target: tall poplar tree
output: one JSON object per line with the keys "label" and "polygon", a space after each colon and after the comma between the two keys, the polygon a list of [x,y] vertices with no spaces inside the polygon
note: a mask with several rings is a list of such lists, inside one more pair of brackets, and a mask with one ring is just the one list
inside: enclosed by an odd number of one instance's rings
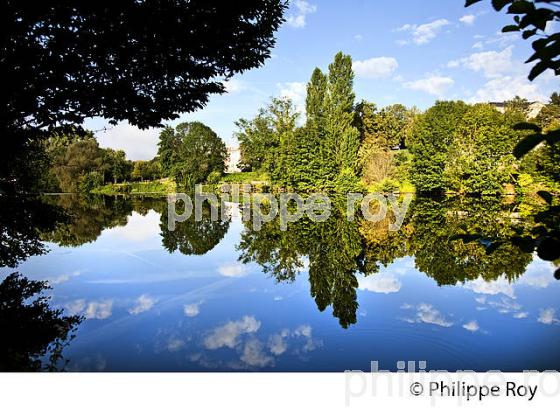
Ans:
{"label": "tall poplar tree", "polygon": [[354,77],[351,57],[340,52],[335,55],[334,61],[329,65],[329,69],[326,101],[325,142],[326,148],[329,154],[328,159],[334,163],[334,180],[341,179],[346,180],[355,178],[355,172],[360,141],[359,131],[355,126],[353,81]]}

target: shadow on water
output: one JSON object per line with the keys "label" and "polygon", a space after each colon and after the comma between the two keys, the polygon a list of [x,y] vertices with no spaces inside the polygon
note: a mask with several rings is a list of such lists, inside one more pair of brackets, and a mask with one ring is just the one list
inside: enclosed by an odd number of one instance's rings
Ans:
{"label": "shadow on water", "polygon": [[[277,282],[292,282],[303,272],[308,272],[310,294],[320,312],[331,308],[341,327],[346,328],[357,322],[358,298],[358,275],[375,275],[398,259],[408,256],[414,257],[416,268],[442,286],[459,284],[480,278],[489,282],[502,277],[513,283],[523,274],[533,257],[531,250],[519,245],[519,238],[530,238],[540,222],[530,215],[520,216],[519,204],[495,198],[416,198],[412,202],[400,229],[392,232],[388,227],[395,219],[392,214],[380,222],[371,222],[359,217],[352,221],[347,220],[345,203],[336,201],[329,220],[318,223],[304,217],[288,225],[288,230],[281,230],[278,218],[263,224],[260,230],[253,230],[251,222],[244,222],[244,229],[236,247],[241,263],[256,263]],[[167,202],[163,199],[144,197],[117,197],[62,195],[37,198],[1,198],[0,266],[13,268],[29,257],[45,253],[44,241],[67,247],[77,247],[96,240],[105,229],[126,225],[133,211],[145,216],[151,209],[160,215],[161,246],[171,253],[178,251],[185,255],[203,255],[218,245],[228,231],[231,219],[212,221],[209,208],[204,208],[200,222],[192,218],[178,223],[174,231],[168,230]],[[48,283],[29,279],[17,273],[10,273],[0,285],[0,320],[4,333],[0,363],[1,370],[60,370],[64,368],[63,350],[73,339],[83,318],[79,316],[65,316],[63,311],[49,307]]]}

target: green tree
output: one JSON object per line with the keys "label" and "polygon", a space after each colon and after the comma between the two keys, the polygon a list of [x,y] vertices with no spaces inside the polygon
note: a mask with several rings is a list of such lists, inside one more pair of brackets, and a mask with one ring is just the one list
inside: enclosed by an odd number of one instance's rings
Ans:
{"label": "green tree", "polygon": [[[175,130],[167,128],[160,134],[160,148],[158,155],[162,160],[166,157],[166,166],[177,183],[190,187],[205,181],[210,173],[217,171],[221,173],[224,171],[227,152],[225,144],[212,129],[200,122],[189,122],[179,124]],[[173,151],[167,149],[172,146]]]}
{"label": "green tree", "polygon": [[0,121],[0,133],[4,140],[0,165],[0,185],[11,184],[18,178],[13,165],[24,159],[19,153],[27,150],[27,143],[83,123],[85,118],[99,116],[114,122],[125,120],[141,128],[161,126],[162,121],[178,118],[181,112],[191,112],[204,106],[210,95],[225,93],[224,82],[235,74],[263,65],[275,43],[274,34],[283,21],[282,15],[288,4],[282,0],[264,0],[257,2],[185,1],[161,2],[127,0],[98,3],[43,1],[39,4],[9,0],[2,4],[2,46],[0,68],[10,80],[3,85],[1,106],[6,108]]}
{"label": "green tree", "polygon": [[506,116],[487,104],[476,104],[468,108],[455,131],[450,146],[445,166],[445,179],[453,190],[461,192],[481,194],[498,194],[502,192],[504,183],[513,182],[513,174],[516,170],[517,163],[512,153],[515,145],[519,139],[519,135],[506,120]]}
{"label": "green tree", "polygon": [[252,120],[240,119],[235,123],[239,130],[234,134],[239,141],[240,153],[240,168],[244,171],[269,170],[275,154],[277,151],[279,143],[278,135],[274,132],[271,115],[269,111],[265,109],[261,109],[256,117]]}
{"label": "green tree", "polygon": [[412,180],[418,192],[426,192],[443,191],[449,187],[443,177],[446,164],[449,147],[453,139],[454,134],[468,106],[461,101],[437,101],[435,105],[422,114],[415,123],[411,136],[410,151],[414,155],[411,172]]}
{"label": "green tree", "polygon": [[103,161],[103,154],[96,140],[92,138],[88,138],[83,140],[77,140],[58,152],[53,161],[53,172],[59,182],[60,187],[63,192],[78,192],[80,189],[80,182],[85,175],[91,172],[98,172],[102,169]]}
{"label": "green tree", "polygon": [[126,159],[126,155],[123,150],[103,149],[103,160],[104,180],[116,183],[120,181],[125,181],[130,179],[130,175],[133,167],[132,163]]}
{"label": "green tree", "polygon": [[360,138],[359,132],[355,125],[353,81],[354,77],[351,57],[338,52],[329,67],[327,94],[325,100],[326,107],[325,138],[327,155],[325,159],[334,165],[334,175],[331,175],[332,180],[336,180],[340,175],[346,176],[355,174]]}

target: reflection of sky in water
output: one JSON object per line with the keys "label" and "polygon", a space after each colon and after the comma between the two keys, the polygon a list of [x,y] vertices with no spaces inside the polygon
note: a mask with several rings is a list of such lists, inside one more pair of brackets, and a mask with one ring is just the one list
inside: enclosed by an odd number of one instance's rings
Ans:
{"label": "reflection of sky in water", "polygon": [[341,329],[330,308],[320,313],[311,295],[306,271],[302,272],[293,283],[276,283],[255,264],[240,264],[235,246],[239,241],[242,225],[238,217],[234,218],[225,237],[214,249],[201,256],[186,256],[178,252],[170,254],[161,246],[159,214],[151,210],[144,216],[134,212],[125,226],[105,230],[96,241],[76,248],[65,248],[50,244],[51,253],[30,258],[17,269],[34,279],[48,279],[54,286],[53,304],[64,308],[67,313],[84,315],[87,319],[80,327],[76,338],[64,352],[73,370],[260,370],[309,371],[357,369],[369,370],[370,361],[379,360],[381,368],[394,370],[398,360],[427,360],[429,369],[515,370],[526,369],[560,369],[560,326],[559,283],[554,280],[552,265],[538,260],[532,262],[523,276],[513,284],[503,277],[490,283],[479,279],[461,285],[437,287],[435,281],[415,269],[413,257],[401,258],[377,274],[358,278],[358,321],[348,329]]}

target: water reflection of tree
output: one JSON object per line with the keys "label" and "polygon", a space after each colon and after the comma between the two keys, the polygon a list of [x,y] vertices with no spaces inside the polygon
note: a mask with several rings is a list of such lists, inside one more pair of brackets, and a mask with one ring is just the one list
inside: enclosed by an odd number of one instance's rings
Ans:
{"label": "water reflection of tree", "polygon": [[253,231],[248,223],[237,248],[241,251],[240,259],[243,263],[256,262],[262,266],[265,272],[272,275],[277,281],[293,281],[298,273],[303,267],[303,260],[307,257],[309,264],[309,279],[311,287],[311,293],[320,311],[324,311],[328,306],[332,306],[334,316],[338,318],[341,326],[345,328],[356,322],[356,311],[358,307],[356,292],[358,284],[355,274],[361,267],[362,245],[357,223],[346,221],[343,210],[335,207],[331,216],[328,220],[320,223],[314,222],[305,217],[294,223],[289,224],[287,231],[280,231],[279,218],[264,224],[259,231]]}
{"label": "water reflection of tree", "polygon": [[76,247],[96,240],[104,229],[126,225],[128,216],[133,212],[133,204],[130,198],[121,197],[66,195],[45,197],[45,202],[58,206],[66,213],[67,217],[66,221],[57,224],[55,229],[44,230],[41,236],[42,240],[56,243],[62,246],[69,246]]}
{"label": "water reflection of tree", "polygon": [[64,220],[64,214],[58,207],[42,203],[40,199],[32,197],[21,197],[13,198],[0,196],[0,266],[6,266],[13,267],[30,256],[44,253],[45,249],[39,237],[39,232],[53,229],[59,221]]}
{"label": "water reflection of tree", "polygon": [[[347,221],[344,209],[334,206],[332,216],[325,222],[313,222],[305,217],[289,225],[287,231],[281,231],[278,218],[263,225],[259,231],[251,230],[251,222],[247,222],[238,247],[242,263],[257,262],[264,270],[278,281],[293,281],[303,267],[303,261],[308,258],[311,293],[320,312],[332,305],[333,314],[344,328],[356,322],[356,312],[358,305],[356,294],[357,283],[356,274],[361,273],[365,275],[376,274],[382,266],[388,266],[397,259],[407,256],[415,256],[416,268],[434,279],[440,285],[451,285],[479,278],[490,281],[504,275],[511,281],[522,275],[532,258],[531,253],[526,253],[511,243],[511,238],[530,228],[530,224],[515,218],[511,206],[503,204],[499,199],[477,199],[473,198],[451,199],[415,198],[400,229],[392,232],[388,226],[396,220],[391,212],[387,218],[379,222],[371,222],[359,217],[356,221]],[[473,233],[483,232],[486,239]]]}
{"label": "water reflection of tree", "polygon": [[[229,229],[230,221],[229,217],[222,219],[221,217],[214,221],[211,217],[210,207],[208,203],[204,202],[201,221],[197,221],[193,214],[185,221],[175,223],[175,229],[172,231],[168,229],[168,215],[166,210],[162,210],[160,220],[160,224],[163,247],[170,252],[178,250],[183,254],[188,255],[202,255],[213,249],[223,238]],[[222,213],[218,208],[218,216]]]}
{"label": "water reflection of tree", "polygon": [[0,371],[24,371],[61,370],[65,364],[62,354],[64,347],[68,345],[74,337],[76,328],[83,319],[78,316],[64,316],[62,310],[49,307],[49,297],[42,294],[45,290],[51,289],[46,282],[30,280],[14,272],[0,283],[0,321],[3,335],[0,339]]}
{"label": "water reflection of tree", "polygon": [[504,274],[509,280],[514,280],[523,274],[532,257],[531,253],[526,253],[511,243],[511,238],[520,230],[525,229],[523,223],[516,218],[511,207],[502,203],[501,198],[463,198],[462,200],[419,198],[414,201],[411,211],[414,233],[412,237],[411,251],[415,258],[417,268],[436,280],[439,285],[452,285],[481,277],[487,281],[495,280]]}

